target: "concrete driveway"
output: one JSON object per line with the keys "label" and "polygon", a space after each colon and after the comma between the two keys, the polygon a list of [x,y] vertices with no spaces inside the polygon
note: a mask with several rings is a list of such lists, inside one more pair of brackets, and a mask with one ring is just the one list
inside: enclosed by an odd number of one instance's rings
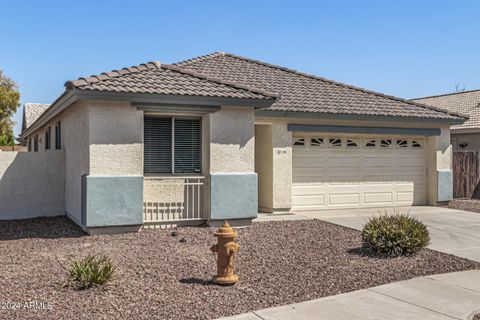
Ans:
{"label": "concrete driveway", "polygon": [[415,206],[417,207],[378,209],[356,209],[334,210],[315,212],[305,212],[296,214],[304,217],[317,219],[360,230],[368,219],[374,215],[384,214],[386,212],[391,213],[395,211],[399,213],[407,213],[420,219],[429,227],[431,238],[431,243],[429,248],[480,262],[480,213],[475,213],[445,208],[421,206]]}

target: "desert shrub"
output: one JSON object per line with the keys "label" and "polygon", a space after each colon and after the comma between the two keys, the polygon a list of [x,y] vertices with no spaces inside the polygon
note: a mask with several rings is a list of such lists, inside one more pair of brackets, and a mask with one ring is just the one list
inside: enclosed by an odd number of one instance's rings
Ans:
{"label": "desert shrub", "polygon": [[105,255],[100,256],[88,254],[87,256],[82,259],[71,260],[70,264],[67,269],[68,275],[66,284],[81,290],[89,288],[98,285],[103,285],[113,279],[115,272],[115,267],[111,259]]}
{"label": "desert shrub", "polygon": [[369,219],[362,231],[363,248],[366,253],[390,256],[411,255],[426,247],[430,241],[429,231],[424,223],[406,214],[397,214],[393,215],[383,215]]}

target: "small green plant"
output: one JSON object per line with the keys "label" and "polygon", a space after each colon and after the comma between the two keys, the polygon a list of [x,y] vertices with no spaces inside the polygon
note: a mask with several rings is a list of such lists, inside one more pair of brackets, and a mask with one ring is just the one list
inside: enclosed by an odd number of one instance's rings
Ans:
{"label": "small green plant", "polygon": [[114,277],[115,271],[115,267],[111,259],[105,255],[100,256],[88,254],[87,256],[82,259],[76,260],[72,260],[67,270],[68,274],[66,285],[74,287],[80,290],[87,289],[93,286],[99,285],[103,285],[110,281]]}
{"label": "small green plant", "polygon": [[411,217],[407,214],[402,214],[386,215],[387,214],[377,217],[373,217],[367,222],[362,231],[363,248],[366,253],[388,256],[412,255],[424,248],[429,244],[430,240],[429,232],[425,224],[415,218]]}

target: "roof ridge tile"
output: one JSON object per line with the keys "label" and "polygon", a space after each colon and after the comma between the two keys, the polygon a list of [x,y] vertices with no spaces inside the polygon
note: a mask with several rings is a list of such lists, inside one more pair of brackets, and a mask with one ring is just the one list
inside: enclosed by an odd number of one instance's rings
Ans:
{"label": "roof ridge tile", "polygon": [[198,78],[203,79],[221,84],[226,85],[239,89],[245,90],[250,92],[257,93],[274,98],[278,98],[281,96],[277,93],[273,93],[266,90],[256,88],[249,86],[247,86],[231,81],[205,75],[191,70],[187,70],[172,64],[161,64],[161,68],[167,69],[185,74],[187,74]]}
{"label": "roof ridge tile", "polygon": [[81,77],[75,80],[71,80],[67,81],[64,85],[67,89],[71,89],[83,85],[97,82],[111,78],[113,78],[129,74],[140,72],[143,70],[153,69],[157,69],[161,67],[161,63],[158,61],[149,61],[151,62],[144,63],[137,65],[129,67],[119,69],[115,69],[108,72],[103,72],[97,75],[93,75],[89,77]]}

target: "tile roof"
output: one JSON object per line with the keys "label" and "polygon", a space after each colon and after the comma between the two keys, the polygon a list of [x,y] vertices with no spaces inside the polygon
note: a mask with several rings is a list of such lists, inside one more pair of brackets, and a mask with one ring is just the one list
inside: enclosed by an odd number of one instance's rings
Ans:
{"label": "tile roof", "polygon": [[463,125],[455,125],[451,127],[452,130],[475,129],[480,129],[480,90],[472,90],[463,92],[418,98],[411,100],[413,101],[441,108],[447,109],[452,112],[456,112],[469,115],[469,119]]}
{"label": "tile roof", "polygon": [[247,85],[234,83],[226,80],[219,79],[209,76],[205,76],[194,71],[187,71],[171,65],[161,64],[158,62],[149,62],[147,63],[112,71],[72,81],[68,81],[65,85],[67,89],[72,89],[114,92],[133,93],[179,95],[214,97],[237,98],[264,99],[271,100],[275,99],[278,95],[262,89],[256,89]]}
{"label": "tile roof", "polygon": [[279,66],[227,53],[219,52],[173,64],[185,70],[193,71],[221,79],[228,79],[236,83],[280,93],[280,98],[266,110],[320,113],[410,117],[461,120],[465,119],[463,115],[448,112],[437,108],[382,94],[315,76]]}
{"label": "tile roof", "polygon": [[26,103],[25,102],[23,111],[22,128],[22,132],[24,131],[47,110],[50,105],[51,104],[30,103]]}

